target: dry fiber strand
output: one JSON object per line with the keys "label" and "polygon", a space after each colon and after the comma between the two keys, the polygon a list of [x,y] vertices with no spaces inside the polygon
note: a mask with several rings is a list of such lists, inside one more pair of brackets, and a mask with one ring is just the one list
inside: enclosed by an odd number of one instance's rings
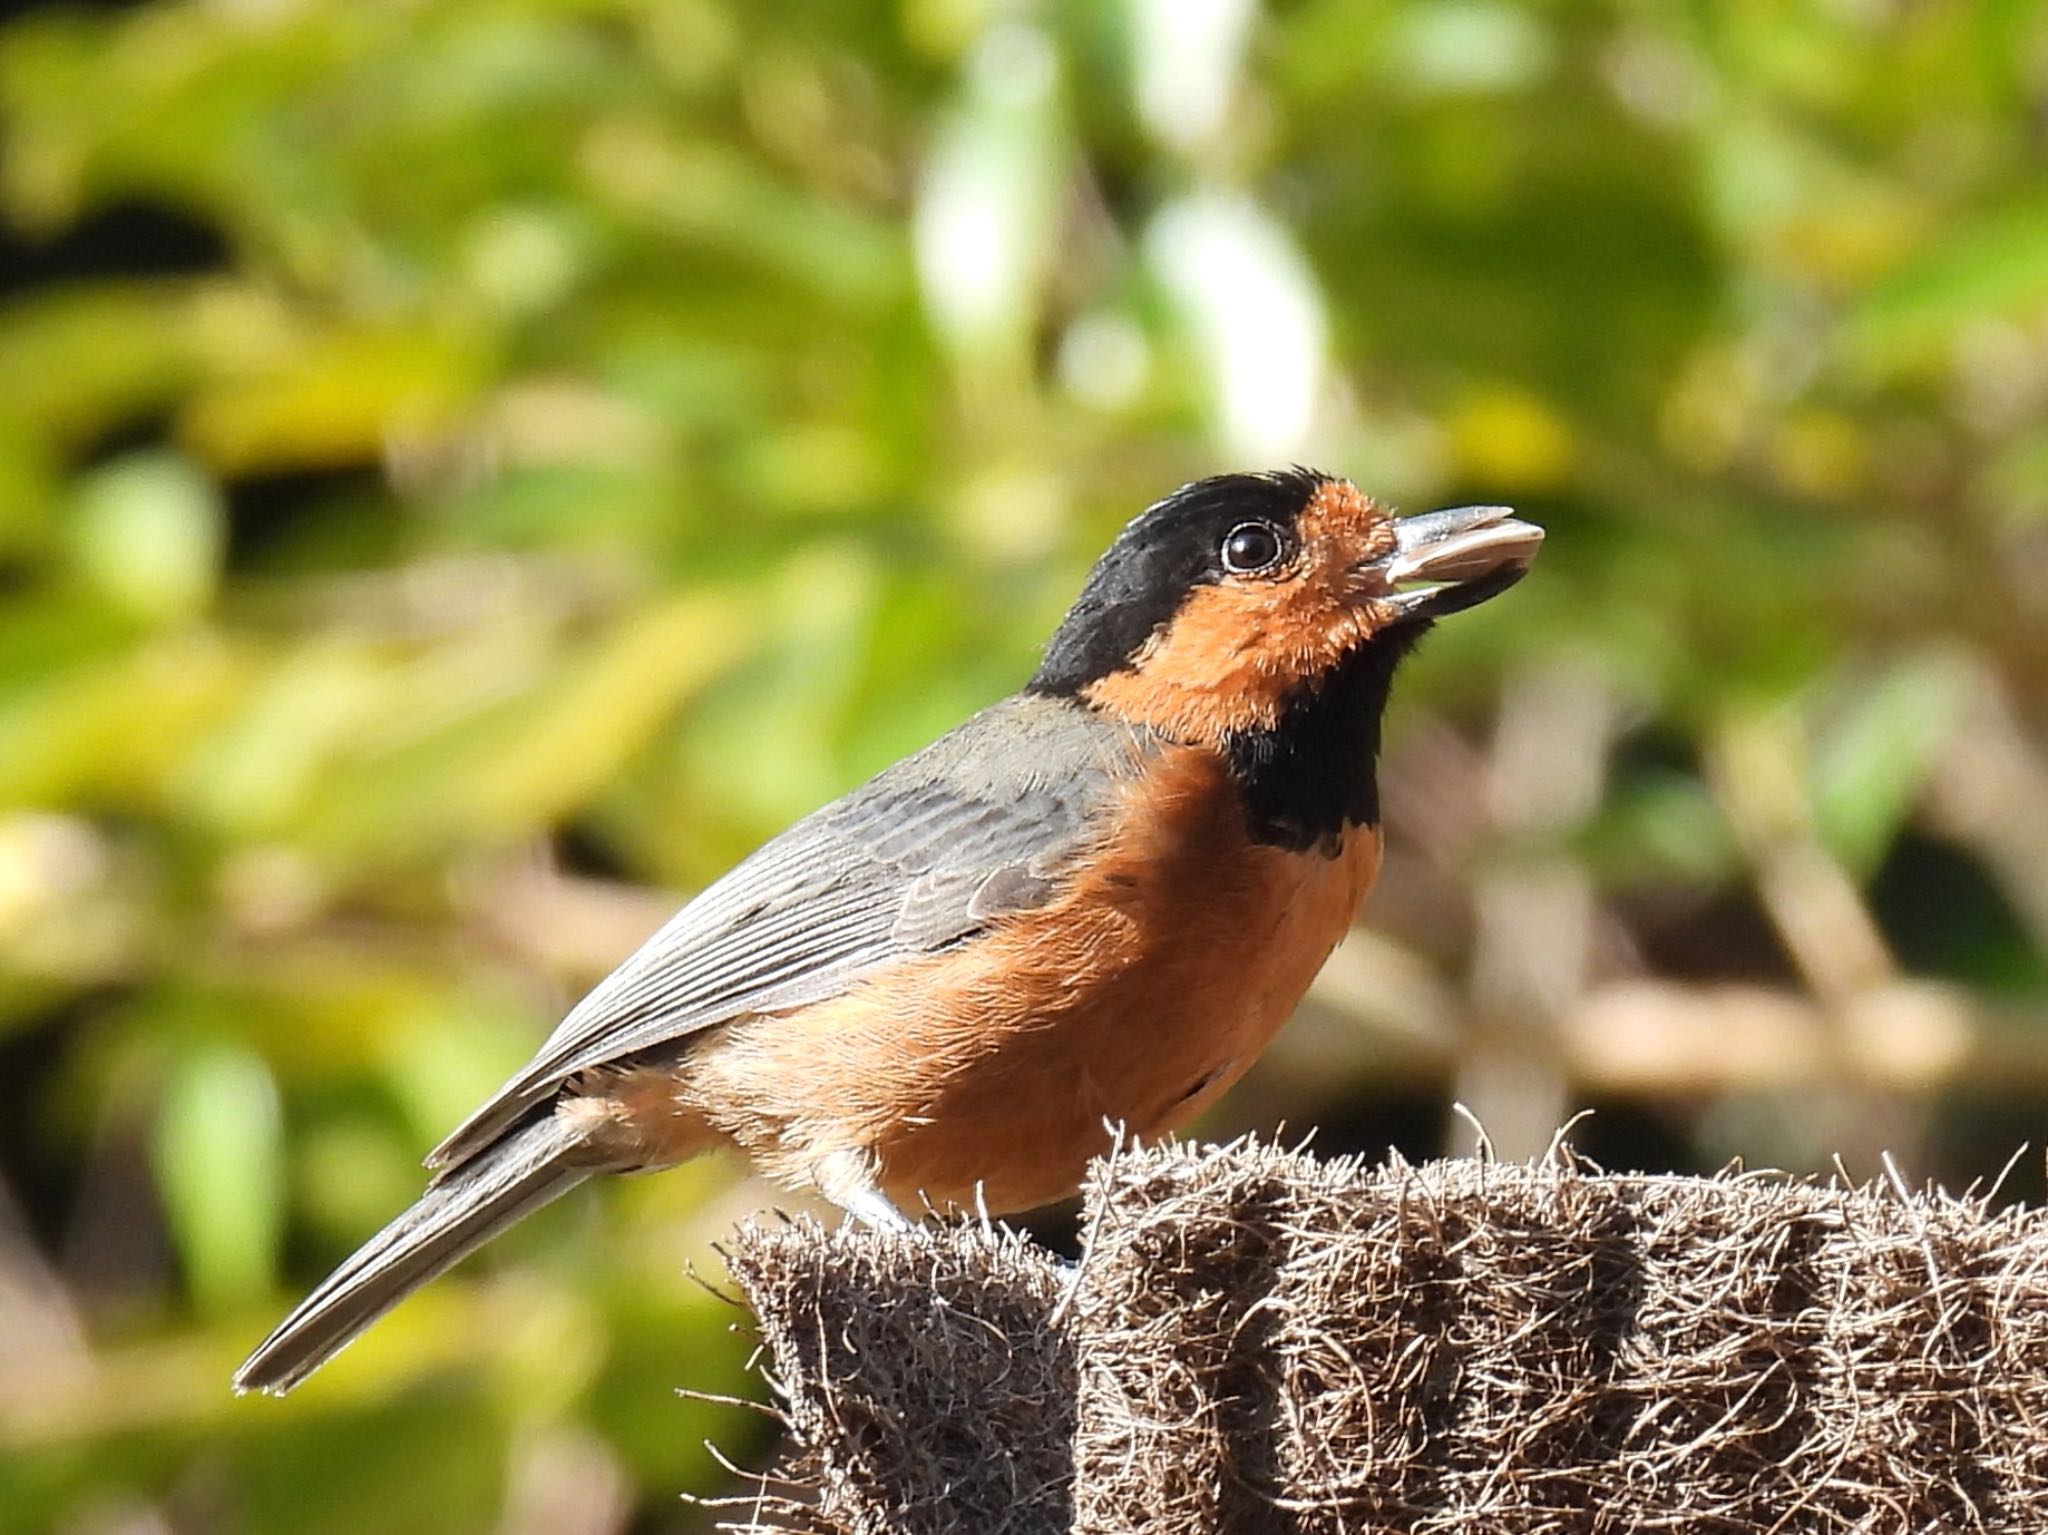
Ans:
{"label": "dry fiber strand", "polygon": [[1150,1148],[1098,1168],[1087,1196],[1088,1251],[1076,1278],[1021,1241],[971,1226],[890,1234],[798,1224],[746,1231],[729,1258],[759,1318],[795,1451],[781,1496],[748,1503],[743,1521],[855,1535],[1049,1535],[1055,1531],[1394,1532],[1441,1535],[1656,1531],[1677,1534],[2048,1531],[2048,1223],[2039,1211],[1990,1212],[1981,1201],[1738,1175],[1707,1179],[1596,1174],[1559,1157],[1538,1167],[1474,1161],[1372,1166],[1243,1144],[1220,1150]]}

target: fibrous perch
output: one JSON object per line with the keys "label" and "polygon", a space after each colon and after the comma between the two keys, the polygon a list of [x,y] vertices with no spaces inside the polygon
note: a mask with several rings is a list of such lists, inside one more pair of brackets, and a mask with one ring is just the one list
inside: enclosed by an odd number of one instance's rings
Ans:
{"label": "fibrous perch", "polygon": [[1560,1159],[1535,1167],[1468,1161],[1374,1166],[1246,1146],[1147,1149],[1098,1168],[1088,1193],[1092,1242],[1075,1291],[1038,1249],[973,1226],[890,1232],[750,1227],[729,1256],[758,1315],[796,1452],[785,1473],[799,1490],[773,1516],[785,1526],[868,1535],[1022,1535],[1060,1531],[1391,1532],[1460,1535],[1657,1530],[1682,1535],[1864,1531],[2048,1530],[2048,1220],[2035,1210],[1992,1214],[1981,1202],[1748,1175],[1703,1179],[1599,1174]]}

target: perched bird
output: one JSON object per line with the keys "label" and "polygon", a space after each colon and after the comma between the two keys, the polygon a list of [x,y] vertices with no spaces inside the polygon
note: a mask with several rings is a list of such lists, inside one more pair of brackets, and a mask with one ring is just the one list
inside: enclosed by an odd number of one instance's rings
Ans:
{"label": "perched bird", "polygon": [[1117,1123],[1146,1136],[1197,1116],[1254,1062],[1353,921],[1381,855],[1375,761],[1392,672],[1434,620],[1501,593],[1527,570],[1543,533],[1494,506],[1395,518],[1347,481],[1297,469],[1203,479],[1167,496],[1130,522],[1099,561],[1028,685],[772,840],[705,890],[575,1007],[528,1064],[428,1157],[434,1178],[423,1196],[320,1285],[241,1366],[237,1388],[288,1391],[392,1305],[505,1227],[594,1174],[664,1167],[719,1146],[737,1147],[771,1178],[813,1190],[870,1223],[900,1223],[902,1208],[1024,1210],[1068,1196]]}

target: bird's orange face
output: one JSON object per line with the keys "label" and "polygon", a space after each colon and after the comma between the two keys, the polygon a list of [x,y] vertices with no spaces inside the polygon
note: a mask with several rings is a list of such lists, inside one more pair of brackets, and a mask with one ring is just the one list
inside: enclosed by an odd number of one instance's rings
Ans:
{"label": "bird's orange face", "polygon": [[1305,681],[1323,675],[1387,624],[1389,615],[1376,604],[1376,566],[1396,549],[1392,519],[1374,501],[1343,480],[1316,485],[1291,523],[1254,518],[1227,531],[1218,551],[1218,577],[1190,587],[1170,619],[1153,633],[1125,669],[1110,672],[1083,691],[1089,701],[1177,740],[1214,744],[1236,732],[1277,727],[1285,698]]}
{"label": "bird's orange face", "polygon": [[1349,482],[1300,470],[1202,481],[1155,505],[1128,527],[1098,567],[1048,654],[1038,685],[1065,672],[1071,692],[1091,705],[1185,743],[1215,746],[1279,728],[1291,704],[1383,636],[1401,634],[1400,650],[1437,615],[1479,602],[1512,584],[1527,568],[1542,534],[1499,508],[1465,508],[1399,520]]}

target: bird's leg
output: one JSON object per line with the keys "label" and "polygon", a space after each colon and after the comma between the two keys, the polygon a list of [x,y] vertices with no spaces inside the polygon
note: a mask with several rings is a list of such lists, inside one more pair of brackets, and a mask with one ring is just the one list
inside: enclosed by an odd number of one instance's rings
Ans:
{"label": "bird's leg", "polygon": [[865,1187],[830,1197],[851,1217],[872,1229],[898,1231],[913,1229],[915,1222],[905,1215],[877,1188]]}
{"label": "bird's leg", "polygon": [[821,1194],[855,1220],[872,1229],[900,1231],[910,1229],[915,1223],[898,1210],[882,1191],[876,1180],[872,1158],[861,1152],[843,1149],[826,1155],[813,1168],[813,1181]]}

